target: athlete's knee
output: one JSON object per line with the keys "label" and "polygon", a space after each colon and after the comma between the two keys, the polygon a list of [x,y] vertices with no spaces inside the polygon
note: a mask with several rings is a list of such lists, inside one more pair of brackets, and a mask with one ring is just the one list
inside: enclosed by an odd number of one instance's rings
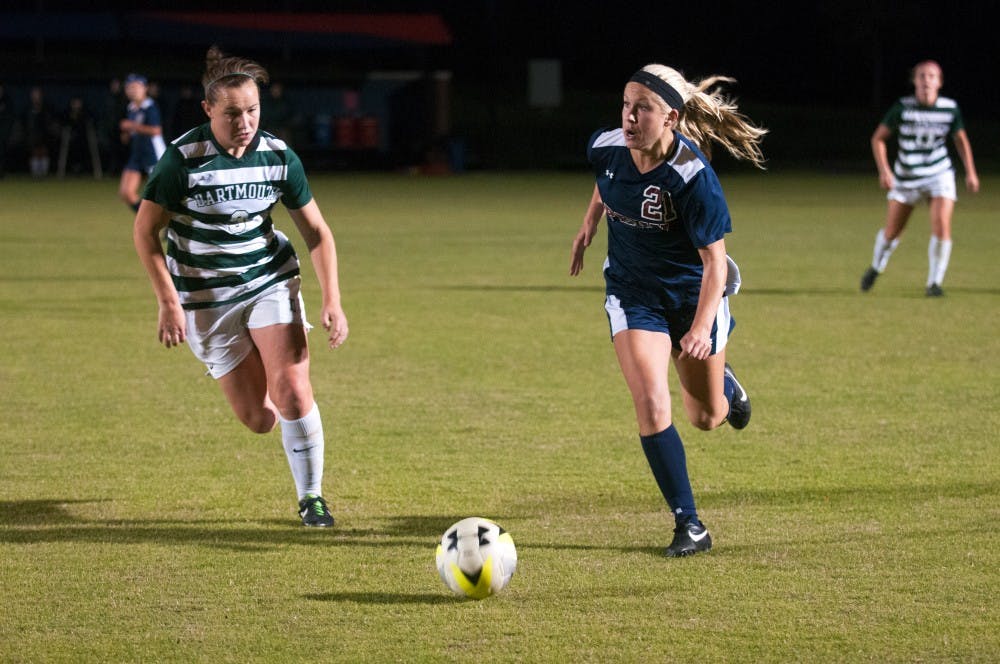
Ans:
{"label": "athlete's knee", "polygon": [[268,414],[268,415],[255,418],[243,423],[254,433],[261,434],[265,434],[273,431],[277,422],[277,418],[272,415],[274,414]]}
{"label": "athlete's knee", "polygon": [[634,403],[637,416],[641,425],[645,428],[667,426],[671,420],[671,410],[669,397],[663,398],[652,394],[634,395]]}
{"label": "athlete's knee", "polygon": [[308,380],[290,380],[288,381],[280,381],[273,388],[271,397],[282,417],[289,420],[303,418],[312,408],[314,401],[311,385]]}
{"label": "athlete's knee", "polygon": [[708,431],[716,428],[726,421],[728,414],[728,404],[723,408],[715,406],[699,407],[687,410],[688,421],[696,428],[703,431]]}
{"label": "athlete's knee", "polygon": [[274,429],[277,423],[277,413],[273,410],[266,408],[260,408],[242,412],[238,412],[237,415],[241,422],[251,431],[258,434],[264,434],[268,433]]}
{"label": "athlete's knee", "polygon": [[703,431],[709,431],[719,426],[724,421],[724,417],[720,418],[713,413],[703,411],[698,413],[688,415],[689,422],[696,428]]}

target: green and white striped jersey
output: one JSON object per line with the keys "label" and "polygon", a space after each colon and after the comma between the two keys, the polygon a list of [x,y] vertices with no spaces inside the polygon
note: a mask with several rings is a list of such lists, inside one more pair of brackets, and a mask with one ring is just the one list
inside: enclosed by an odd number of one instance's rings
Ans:
{"label": "green and white striped jersey", "polygon": [[898,151],[894,166],[894,175],[901,180],[914,180],[937,175],[952,169],[952,163],[948,153],[946,138],[964,127],[961,113],[955,100],[939,96],[933,106],[922,106],[913,95],[900,99],[891,107],[881,123],[897,133]]}
{"label": "green and white striped jersey", "polygon": [[260,130],[241,158],[231,157],[213,138],[207,123],[173,140],[157,164],[146,186],[144,196],[172,213],[167,232],[166,262],[184,309],[208,308],[239,302],[252,297],[270,286],[299,274],[299,261],[286,236],[272,226],[271,210],[280,199],[287,208],[298,209],[311,202],[312,196],[300,159],[283,141]]}

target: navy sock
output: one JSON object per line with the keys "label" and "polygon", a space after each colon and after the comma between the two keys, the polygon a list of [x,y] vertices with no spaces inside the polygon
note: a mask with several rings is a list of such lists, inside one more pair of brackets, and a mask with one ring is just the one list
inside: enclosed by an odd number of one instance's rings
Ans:
{"label": "navy sock", "polygon": [[698,524],[693,494],[688,475],[684,447],[677,430],[672,425],[662,432],[647,436],[640,436],[642,447],[655,479],[675,518],[679,522],[691,520]]}

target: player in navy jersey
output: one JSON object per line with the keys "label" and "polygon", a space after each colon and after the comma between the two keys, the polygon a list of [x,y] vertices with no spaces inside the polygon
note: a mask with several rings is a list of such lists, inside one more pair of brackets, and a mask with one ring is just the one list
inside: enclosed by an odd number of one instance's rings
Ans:
{"label": "player in navy jersey", "polygon": [[132,73],[125,78],[125,91],[129,101],[126,111],[126,117],[120,121],[119,126],[123,143],[129,143],[129,157],[122,171],[119,187],[119,197],[133,210],[138,211],[142,179],[151,172],[166,148],[162,134],[162,119],[158,105],[148,94],[148,83],[146,78],[139,74]]}
{"label": "player in navy jersey", "polygon": [[[929,200],[931,232],[928,248],[928,275],[926,283],[926,296],[943,296],[942,284],[948,265],[952,248],[951,223],[954,206],[957,199],[954,169],[946,145],[946,138],[950,135],[964,167],[966,188],[971,194],[979,191],[979,182],[970,144],[958,105],[954,100],[938,95],[944,81],[940,64],[929,59],[917,64],[910,73],[915,95],[900,98],[888,111],[872,135],[871,146],[882,188],[888,190],[888,207],[884,228],[880,229],[875,240],[872,263],[862,275],[861,291],[870,291],[878,276],[884,271],[916,204],[922,200]],[[886,141],[894,134],[898,135],[898,149],[895,163],[890,166]]]}
{"label": "player in navy jersey", "polygon": [[[310,191],[300,159],[281,139],[259,129],[260,95],[258,84],[268,82],[267,70],[249,59],[225,56],[215,46],[209,50],[203,84],[208,122],[175,139],[152,173],[135,221],[134,242],[159,303],[158,338],[168,348],[186,342],[216,380],[240,421],[255,433],[267,433],[280,423],[282,441],[298,495],[299,514],[305,526],[331,526],[335,523],[321,491],[325,445],[321,416],[313,397],[306,332],[309,328],[301,295],[298,258],[284,234],[274,228],[270,210],[281,200],[307,245],[322,293],[320,321],[328,333],[330,348],[340,347],[348,336],[348,323],[341,305],[334,238]],[[166,227],[167,253],[161,247],[160,232]]]}
{"label": "player in navy jersey", "polygon": [[733,326],[727,299],[739,289],[739,271],[726,253],[724,235],[731,231],[731,220],[721,186],[708,160],[711,138],[736,157],[764,167],[759,144],[767,130],[753,126],[714,86],[732,79],[715,75],[693,84],[669,66],[651,64],[636,72],[625,86],[620,128],[596,131],[588,143],[588,156],[594,168],[596,184],[581,227],[573,241],[570,273],[577,276],[583,268],[583,256],[603,215],[608,219],[608,254],[604,264],[606,287],[605,305],[616,355],[634,403],[642,448],[659,487],[675,518],[674,538],[664,553],[673,558],[710,550],[712,538],[697,516],[683,444],[672,422],[668,367],[672,360],[678,376],[687,418],[699,429],[710,430],[726,422],[742,430],[750,420],[750,399],[725,360],[726,341]]}

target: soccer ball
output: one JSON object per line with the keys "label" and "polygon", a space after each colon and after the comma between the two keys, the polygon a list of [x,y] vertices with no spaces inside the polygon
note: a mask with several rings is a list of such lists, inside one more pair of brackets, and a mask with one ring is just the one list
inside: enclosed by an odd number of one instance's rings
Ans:
{"label": "soccer ball", "polygon": [[502,527],[487,519],[476,517],[470,517],[457,522],[446,530],[436,550],[436,563],[439,574],[446,586],[459,596],[477,599],[482,599],[500,591],[507,585],[515,571],[517,562],[517,555],[513,539]]}

